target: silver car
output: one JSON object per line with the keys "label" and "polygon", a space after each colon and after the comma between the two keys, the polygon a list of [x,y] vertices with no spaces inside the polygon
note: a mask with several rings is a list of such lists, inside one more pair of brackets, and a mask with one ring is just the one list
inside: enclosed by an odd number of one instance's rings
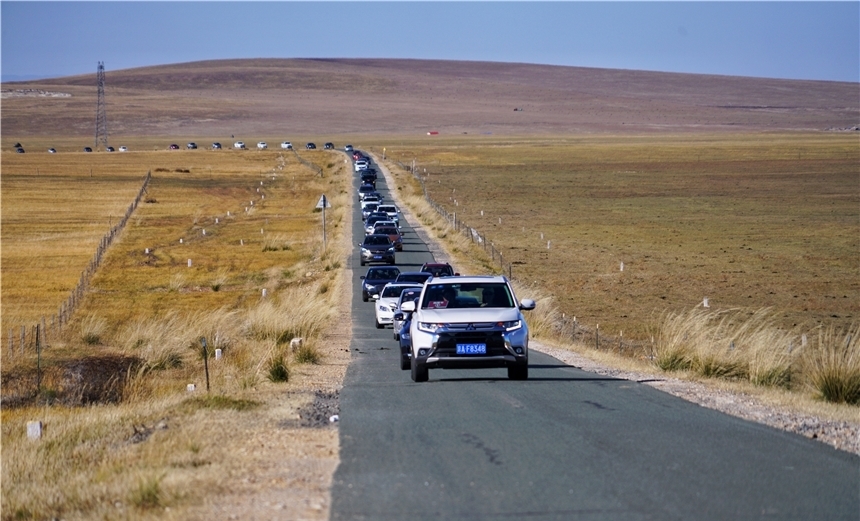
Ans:
{"label": "silver car", "polygon": [[410,331],[412,348],[411,375],[414,382],[428,381],[430,368],[481,368],[506,367],[509,379],[522,380],[528,379],[528,347],[529,333],[522,311],[535,309],[535,302],[527,298],[518,303],[508,280],[502,276],[471,276],[427,280],[418,304],[408,301],[400,305],[404,313],[412,312]]}

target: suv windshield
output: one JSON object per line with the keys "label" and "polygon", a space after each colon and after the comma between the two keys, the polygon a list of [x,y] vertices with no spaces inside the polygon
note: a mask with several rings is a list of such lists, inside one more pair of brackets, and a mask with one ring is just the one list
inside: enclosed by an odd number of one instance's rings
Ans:
{"label": "suv windshield", "polygon": [[399,274],[399,269],[395,268],[371,268],[367,273],[365,278],[368,279],[375,280],[396,279]]}
{"label": "suv windshield", "polygon": [[387,235],[383,236],[382,235],[376,236],[371,235],[365,238],[364,244],[367,245],[378,246],[391,244],[391,240]]}
{"label": "suv windshield", "polygon": [[452,284],[432,284],[427,287],[421,304],[422,309],[469,308],[483,307],[500,308],[508,308],[513,307],[513,299],[505,283],[486,283]]}

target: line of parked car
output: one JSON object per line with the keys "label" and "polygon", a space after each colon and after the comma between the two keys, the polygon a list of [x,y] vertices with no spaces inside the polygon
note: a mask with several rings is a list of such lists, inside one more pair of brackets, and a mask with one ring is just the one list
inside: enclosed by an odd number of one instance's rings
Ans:
{"label": "line of parked car", "polygon": [[352,150],[354,170],[361,180],[358,192],[359,208],[365,227],[365,238],[360,245],[360,265],[381,263],[385,266],[372,266],[360,277],[362,302],[374,301],[376,329],[392,326],[394,340],[399,343],[399,363],[401,370],[411,370],[412,381],[423,382],[429,380],[429,369],[443,368],[482,368],[505,367],[509,379],[522,380],[528,379],[528,347],[529,333],[522,311],[535,309],[535,301],[530,299],[517,300],[509,280],[503,276],[462,276],[446,263],[425,263],[420,270],[402,272],[396,265],[396,251],[402,251],[403,240],[399,212],[395,205],[386,202],[376,187],[377,175],[371,160],[358,151]]}

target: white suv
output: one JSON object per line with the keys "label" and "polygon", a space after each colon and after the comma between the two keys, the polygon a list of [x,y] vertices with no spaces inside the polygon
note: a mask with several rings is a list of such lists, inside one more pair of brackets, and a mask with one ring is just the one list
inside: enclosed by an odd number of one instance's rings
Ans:
{"label": "white suv", "polygon": [[282,149],[289,149],[289,150],[293,149],[291,142],[285,141],[280,144]]}
{"label": "white suv", "polygon": [[262,141],[257,143],[257,148],[260,149],[267,149],[267,143]]}
{"label": "white suv", "polygon": [[244,142],[242,141],[238,141],[233,144],[234,149],[244,149],[246,148]]}
{"label": "white suv", "polygon": [[528,379],[528,329],[521,311],[534,309],[536,302],[527,298],[518,303],[508,280],[505,276],[433,277],[426,282],[417,306],[414,302],[404,302],[400,309],[405,313],[413,312],[409,333],[411,337],[411,377],[416,382],[428,381],[430,368],[481,368],[506,367],[509,379],[522,380]]}

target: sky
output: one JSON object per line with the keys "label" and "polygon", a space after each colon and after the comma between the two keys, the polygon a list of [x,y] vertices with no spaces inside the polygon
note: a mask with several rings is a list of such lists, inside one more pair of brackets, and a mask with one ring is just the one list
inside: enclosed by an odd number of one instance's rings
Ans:
{"label": "sky", "polygon": [[57,2],[0,0],[0,76],[9,81],[94,73],[103,61],[106,71],[214,59],[253,58],[404,58],[507,62],[775,78],[860,82],[860,1],[814,2],[698,2],[612,1],[602,2],[536,1],[330,2],[219,2],[203,1],[181,2]]}

